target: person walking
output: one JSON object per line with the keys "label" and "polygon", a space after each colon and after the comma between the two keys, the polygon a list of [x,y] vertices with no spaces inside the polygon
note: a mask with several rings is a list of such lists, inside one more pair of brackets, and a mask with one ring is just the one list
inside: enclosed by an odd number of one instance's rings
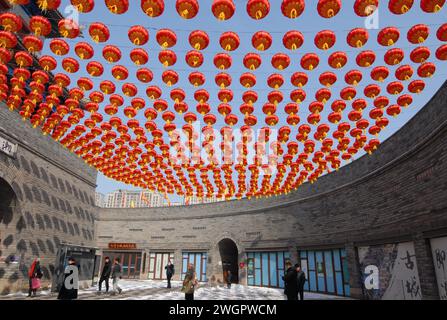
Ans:
{"label": "person walking", "polygon": [[110,259],[109,257],[105,257],[104,264],[99,281],[98,288],[98,292],[100,295],[102,287],[102,282],[105,282],[106,292],[107,294],[109,291],[109,280],[111,273],[112,266],[111,265]]}
{"label": "person walking", "polygon": [[64,271],[64,277],[62,285],[58,295],[58,300],[74,300],[78,298],[79,265],[76,264],[76,260],[71,256],[68,260],[68,264]]}
{"label": "person walking", "polygon": [[43,275],[41,270],[40,263],[40,258],[36,258],[32,263],[30,267],[28,272],[29,282],[29,290],[28,297],[35,297],[36,295],[37,290],[40,289],[41,285],[40,279],[41,279]]}
{"label": "person walking", "polygon": [[304,272],[302,270],[300,265],[296,263],[295,267],[297,274],[297,300],[304,300],[304,285],[306,281],[306,276]]}
{"label": "person walking", "polygon": [[232,274],[230,270],[228,270],[227,273],[227,288],[230,289],[231,289],[232,279]]}
{"label": "person walking", "polygon": [[286,272],[283,278],[285,286],[284,294],[287,296],[287,300],[297,300],[297,293],[298,295],[297,286],[297,272],[290,261],[287,261],[285,267],[286,265]]}
{"label": "person walking", "polygon": [[196,274],[194,269],[194,265],[190,263],[188,266],[183,283],[182,289],[181,291],[185,293],[185,300],[194,300],[194,292],[196,285],[197,287],[198,282],[196,278]]}
{"label": "person walking", "polygon": [[171,288],[171,280],[175,272],[174,266],[171,262],[171,260],[168,260],[168,264],[165,267],[167,280],[168,282],[167,288]]}
{"label": "person walking", "polygon": [[119,285],[119,280],[121,279],[122,275],[122,267],[120,264],[120,258],[115,258],[114,264],[112,268],[112,272],[111,276],[113,283],[113,293],[111,294],[115,295],[118,290],[118,293],[121,294],[122,290],[120,286]]}

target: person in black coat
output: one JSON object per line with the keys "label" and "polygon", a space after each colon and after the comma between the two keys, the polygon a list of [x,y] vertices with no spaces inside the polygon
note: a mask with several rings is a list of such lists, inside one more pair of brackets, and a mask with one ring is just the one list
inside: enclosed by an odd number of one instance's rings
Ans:
{"label": "person in black coat", "polygon": [[284,277],[283,275],[283,278],[285,286],[284,294],[287,296],[287,300],[297,300],[297,296],[298,292],[297,287],[297,274],[296,270],[292,265],[290,261],[289,260],[286,264],[286,272]]}
{"label": "person in black coat", "polygon": [[109,257],[105,257],[104,264],[99,281],[98,288],[98,292],[101,293],[102,286],[102,282],[105,282],[106,292],[107,294],[109,290],[109,279],[111,274],[111,270],[112,266],[111,265],[110,259]]}
{"label": "person in black coat", "polygon": [[230,270],[228,270],[227,273],[227,288],[230,289],[231,289],[232,279],[232,274]]}
{"label": "person in black coat", "polygon": [[297,275],[297,300],[299,294],[299,300],[304,300],[304,285],[306,281],[306,277],[304,272],[302,270],[300,265],[296,263],[295,267]]}
{"label": "person in black coat", "polygon": [[[76,277],[79,278],[79,267],[76,263],[74,258],[70,257],[68,260],[68,264],[64,272],[64,277],[62,285],[58,295],[57,299],[62,300],[73,300],[78,298],[78,283],[79,279],[75,279]],[[77,272],[73,271],[73,267],[77,267]],[[69,287],[66,287],[68,283]]]}
{"label": "person in black coat", "polygon": [[174,269],[174,265],[170,262],[172,261],[168,260],[168,264],[165,267],[167,280],[168,282],[167,288],[171,288],[171,280],[175,272]]}

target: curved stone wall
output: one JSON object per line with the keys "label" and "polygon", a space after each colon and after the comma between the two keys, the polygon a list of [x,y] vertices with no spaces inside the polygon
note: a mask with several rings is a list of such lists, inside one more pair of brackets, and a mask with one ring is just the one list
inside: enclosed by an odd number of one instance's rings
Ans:
{"label": "curved stone wall", "polygon": [[[100,209],[97,226],[98,246],[104,249],[111,242],[134,243],[144,252],[171,251],[179,258],[182,251],[200,250],[208,252],[208,279],[222,280],[222,267],[219,263],[218,242],[224,238],[235,240],[242,261],[247,251],[264,250],[285,250],[290,252],[293,260],[297,259],[297,250],[346,248],[350,279],[351,295],[355,297],[367,297],[361,281],[362,275],[359,266],[358,247],[413,241],[419,276],[421,297],[429,299],[439,298],[429,240],[434,237],[447,236],[447,83],[445,83],[427,105],[406,125],[389,139],[372,156],[365,156],[340,169],[319,179],[317,183],[303,185],[298,191],[285,196],[259,200],[244,200],[202,205],[151,209]],[[246,270],[242,268],[239,275],[242,282],[246,281]],[[143,270],[143,278],[147,271]]]}
{"label": "curved stone wall", "polygon": [[52,139],[22,120],[18,113],[9,111],[4,104],[0,102],[0,137],[17,146],[17,154],[11,157],[0,151],[0,182],[13,190],[14,196],[12,216],[9,220],[0,219],[0,295],[26,288],[28,285],[27,270],[35,257],[40,256],[44,275],[43,286],[49,285],[55,268],[56,256],[61,243],[83,245],[91,247],[95,245],[94,224],[97,212],[94,202],[94,195],[96,184],[96,171]]}

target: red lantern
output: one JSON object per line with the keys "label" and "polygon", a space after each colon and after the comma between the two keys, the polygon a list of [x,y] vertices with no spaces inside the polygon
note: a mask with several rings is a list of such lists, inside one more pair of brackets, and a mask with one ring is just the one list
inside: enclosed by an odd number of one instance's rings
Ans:
{"label": "red lantern", "polygon": [[273,67],[281,71],[287,68],[290,64],[290,58],[288,55],[280,53],[273,55],[271,63]]}
{"label": "red lantern", "polygon": [[410,43],[417,44],[423,43],[428,38],[429,34],[429,27],[423,24],[419,24],[414,26],[408,31],[407,38]]}
{"label": "red lantern", "polygon": [[130,53],[130,57],[133,62],[138,66],[143,65],[147,63],[149,59],[148,53],[143,49],[139,48],[135,48],[137,49],[133,49]]}
{"label": "red lantern", "polygon": [[297,31],[289,31],[284,35],[283,39],[283,43],[284,47],[290,50],[296,50],[300,48],[303,45],[304,41],[304,37],[301,32]]}
{"label": "red lantern", "polygon": [[158,31],[157,30],[156,38],[157,42],[163,49],[170,48],[176,45],[177,41],[177,37],[174,31],[173,31],[169,29],[162,29]]}
{"label": "red lantern", "polygon": [[396,81],[388,84],[387,88],[387,92],[392,95],[397,95],[401,93],[404,89],[404,87],[401,82]]}
{"label": "red lantern", "polygon": [[148,83],[152,81],[153,77],[153,72],[146,68],[142,68],[138,70],[136,74],[138,80],[143,83]]}
{"label": "red lantern", "polygon": [[225,73],[220,73],[215,76],[215,81],[217,85],[221,88],[225,88],[231,85],[232,79],[230,75]]}
{"label": "red lantern", "polygon": [[290,19],[294,19],[300,16],[303,12],[305,8],[305,4],[304,0],[283,0],[281,6],[281,10],[284,16],[290,18]]}
{"label": "red lantern", "polygon": [[207,34],[203,31],[199,30],[197,30],[190,33],[189,38],[189,42],[192,47],[197,50],[204,50],[209,44],[209,38]]}
{"label": "red lantern", "polygon": [[0,47],[5,48],[14,48],[17,44],[17,39],[15,35],[10,32],[4,31],[0,31]]}
{"label": "red lantern", "polygon": [[404,53],[402,49],[396,48],[397,49],[392,49],[386,52],[384,56],[384,58],[385,62],[389,65],[396,65],[401,63],[404,58]]}
{"label": "red lantern", "polygon": [[102,76],[104,69],[101,63],[94,61],[90,62],[89,62],[86,67],[87,72],[92,76],[97,77]]}
{"label": "red lantern", "polygon": [[79,12],[83,13],[87,13],[91,12],[94,8],[95,2],[94,4],[94,0],[70,0],[71,4],[76,7]]}
{"label": "red lantern", "polygon": [[108,45],[103,48],[103,52],[102,52],[104,59],[110,63],[114,63],[118,62],[121,58],[122,54],[121,55],[121,50],[117,47],[116,46]]}
{"label": "red lantern", "polygon": [[252,38],[252,44],[254,48],[260,51],[268,50],[271,47],[272,43],[272,39],[271,35],[267,32],[263,31],[259,31],[254,34]]}
{"label": "red lantern", "polygon": [[360,48],[364,46],[367,42],[369,37],[368,32],[366,29],[360,28],[355,28],[348,33],[347,39],[347,43],[352,47],[356,48]]}
{"label": "red lantern", "polygon": [[177,73],[175,71],[171,70],[167,70],[163,72],[162,77],[163,82],[169,87],[176,84],[178,81],[179,77]]}
{"label": "red lantern", "polygon": [[150,17],[157,17],[163,14],[164,10],[164,1],[162,0],[141,0],[141,7],[144,13]]}
{"label": "red lantern", "polygon": [[443,45],[439,47],[436,52],[436,56],[438,60],[445,61],[447,60],[447,45]]}
{"label": "red lantern", "polygon": [[267,82],[268,86],[274,89],[279,89],[284,83],[284,78],[279,74],[273,74],[268,77]]}
{"label": "red lantern", "polygon": [[162,92],[159,87],[155,86],[149,86],[148,88],[147,86],[146,92],[147,96],[152,100],[154,100],[159,99],[162,93]]}
{"label": "red lantern", "polygon": [[89,30],[89,34],[94,42],[101,43],[108,41],[108,40],[110,36],[110,32],[107,26],[101,23],[94,23],[90,25]]}
{"label": "red lantern", "polygon": [[112,75],[115,79],[120,81],[122,80],[126,80],[128,77],[129,73],[127,68],[123,66],[119,65],[115,66],[114,66],[111,71]]}
{"label": "red lantern", "polygon": [[0,14],[0,24],[4,29],[6,31],[15,33],[20,31],[22,28],[22,20],[16,14],[7,12],[8,13],[4,13]]}
{"label": "red lantern", "polygon": [[358,70],[352,70],[345,74],[345,82],[350,85],[354,85],[355,86],[359,84],[357,83],[360,83],[363,77],[363,74]]}
{"label": "red lantern", "polygon": [[383,81],[389,76],[389,72],[388,68],[382,66],[374,68],[371,72],[371,78],[376,81],[382,82]]}
{"label": "red lantern", "polygon": [[437,32],[437,38],[441,41],[447,41],[447,23],[439,27],[438,31]]}
{"label": "red lantern", "polygon": [[369,67],[374,64],[376,57],[375,53],[373,51],[367,50],[368,51],[364,51],[359,54],[356,59],[357,64],[361,67],[365,67],[365,68]]}
{"label": "red lantern", "polygon": [[111,13],[116,14],[122,14],[128,11],[129,7],[129,1],[127,0],[105,0],[105,4]]}
{"label": "red lantern", "polygon": [[318,32],[316,36],[314,42],[316,46],[316,47],[322,50],[327,50],[331,48],[332,48],[336,41],[336,37],[334,32],[329,30],[325,30]]}
{"label": "red lantern", "polygon": [[345,52],[339,51],[331,54],[328,59],[328,63],[332,68],[336,69],[340,69],[344,67],[348,61],[348,58]]}
{"label": "red lantern", "polygon": [[79,36],[80,32],[79,25],[74,20],[70,19],[61,19],[58,24],[59,32],[62,36],[66,38],[73,39]]}
{"label": "red lantern", "polygon": [[222,48],[223,49],[227,51],[232,51],[236,50],[239,46],[240,45],[240,41],[239,37],[236,33],[232,32],[226,32],[221,35],[220,40],[221,41],[219,41]]}
{"label": "red lantern", "polygon": [[370,15],[374,13],[377,9],[379,5],[379,1],[377,0],[356,0],[354,4],[354,10],[357,15],[361,17],[365,17]]}
{"label": "red lantern", "polygon": [[417,94],[421,93],[425,88],[425,84],[423,80],[415,80],[410,83],[408,87],[409,92]]}
{"label": "red lantern", "polygon": [[176,8],[177,12],[182,18],[186,19],[190,19],[194,18],[197,14],[199,10],[199,4],[197,0],[176,0]]}
{"label": "red lantern", "polygon": [[248,15],[252,18],[257,20],[265,18],[269,13],[270,9],[270,4],[268,0],[248,0],[246,8]]}
{"label": "red lantern", "polygon": [[204,84],[206,79],[204,75],[202,73],[198,72],[193,72],[189,75],[188,79],[191,84],[196,87],[200,86]]}
{"label": "red lantern", "polygon": [[43,48],[43,43],[41,39],[33,35],[29,35],[22,38],[22,42],[26,49],[31,53],[40,52]]}
{"label": "red lantern", "polygon": [[214,0],[211,9],[215,17],[220,20],[226,20],[231,19],[231,18],[234,14],[235,10],[235,6],[233,0]]}
{"label": "red lantern", "polygon": [[418,75],[421,77],[432,77],[434,74],[436,70],[436,66],[432,63],[427,62],[422,64],[421,64],[419,68],[418,69]]}
{"label": "red lantern", "polygon": [[94,50],[93,50],[92,46],[85,42],[80,42],[75,45],[75,52],[80,59],[82,60],[87,59],[87,60],[92,58],[94,54]]}
{"label": "red lantern", "polygon": [[390,11],[395,14],[398,15],[404,14],[408,12],[412,7],[414,2],[414,0],[390,0],[388,6]]}
{"label": "red lantern", "polygon": [[412,67],[409,65],[406,65],[402,66],[397,69],[396,70],[395,75],[398,80],[405,81],[410,80],[413,75],[414,72]]}
{"label": "red lantern", "polygon": [[30,18],[29,26],[30,30],[37,36],[48,36],[51,32],[52,29],[51,24],[47,18],[42,16],[34,16]]}
{"label": "red lantern", "polygon": [[173,65],[175,64],[177,60],[177,56],[176,55],[173,51],[169,50],[164,50],[159,53],[159,60],[163,65],[164,67],[168,67]]}
{"label": "red lantern", "polygon": [[249,73],[245,73],[241,75],[240,80],[241,85],[247,88],[250,88],[256,85],[256,76],[253,74]]}
{"label": "red lantern", "polygon": [[232,63],[232,57],[225,53],[218,53],[220,54],[216,54],[213,61],[215,66],[219,69],[224,70],[225,70],[231,67]]}
{"label": "red lantern", "polygon": [[[43,11],[50,10],[57,10],[59,7],[61,3],[61,0],[38,0],[36,1],[40,9],[45,10]],[[20,2],[19,4],[21,4]]]}
{"label": "red lantern", "polygon": [[202,54],[200,51],[192,50],[187,53],[185,57],[185,60],[188,65],[193,68],[199,68],[203,63],[204,59]]}
{"label": "red lantern", "polygon": [[140,46],[145,45],[149,40],[149,34],[147,30],[142,26],[134,26],[129,29],[128,33],[128,37],[131,42],[135,45]]}
{"label": "red lantern", "polygon": [[421,0],[420,5],[421,9],[425,12],[430,13],[436,13],[440,11],[444,5],[445,4],[445,0]]}
{"label": "red lantern", "polygon": [[338,14],[341,8],[341,1],[339,0],[319,0],[318,2],[317,9],[320,16],[324,18],[331,18]]}
{"label": "red lantern", "polygon": [[[291,77],[291,84],[297,87],[302,87],[306,85],[308,81],[308,77],[305,73],[300,72],[294,73]],[[305,61],[305,63],[304,65],[309,68],[310,68],[311,64],[315,65],[316,62],[317,66],[319,62],[315,60],[316,61]],[[302,64],[303,66],[303,61]]]}
{"label": "red lantern", "polygon": [[76,73],[78,70],[79,72],[79,64],[76,59],[70,58],[66,58],[62,60],[62,65],[65,71],[69,73]]}
{"label": "red lantern", "polygon": [[104,93],[108,95],[114,93],[116,89],[115,85],[110,81],[107,80],[100,83],[100,90]]}
{"label": "red lantern", "polygon": [[415,63],[422,63],[428,60],[431,54],[430,49],[426,47],[419,47],[417,48],[416,48],[411,52],[410,57],[411,61]]}

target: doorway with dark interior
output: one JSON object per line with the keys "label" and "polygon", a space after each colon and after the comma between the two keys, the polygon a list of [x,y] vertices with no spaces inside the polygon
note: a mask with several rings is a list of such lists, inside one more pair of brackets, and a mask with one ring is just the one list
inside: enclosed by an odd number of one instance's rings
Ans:
{"label": "doorway with dark interior", "polygon": [[238,261],[238,249],[234,241],[230,239],[226,238],[218,243],[219,250],[221,258],[224,283],[227,283],[227,279],[228,271],[230,271],[232,276],[230,281],[235,284],[239,283],[239,275],[238,268],[239,270]]}

